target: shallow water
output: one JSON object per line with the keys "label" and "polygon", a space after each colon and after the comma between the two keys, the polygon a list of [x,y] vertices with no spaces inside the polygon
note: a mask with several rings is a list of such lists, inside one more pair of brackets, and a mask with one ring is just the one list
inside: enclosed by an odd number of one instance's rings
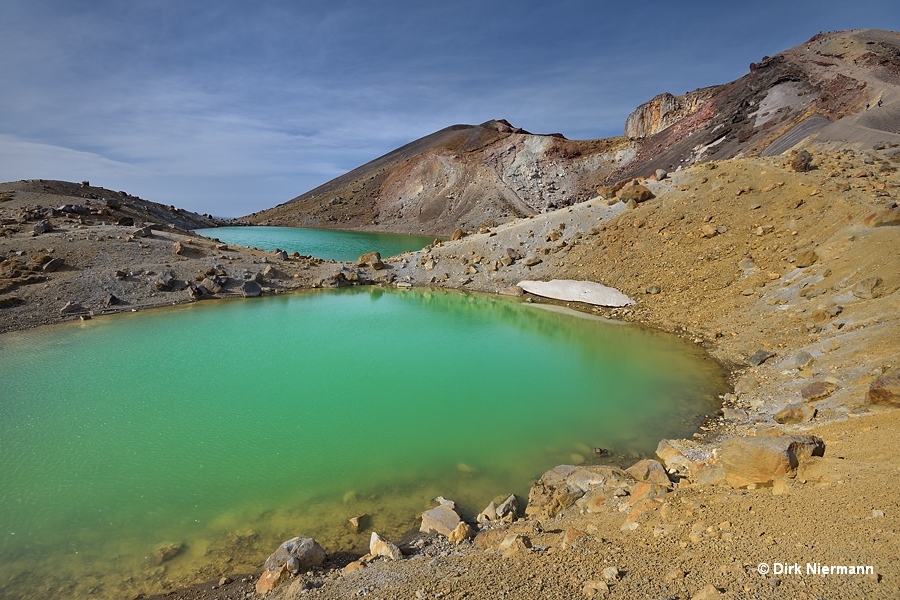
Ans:
{"label": "shallow water", "polygon": [[[724,385],[721,370],[684,341],[639,328],[575,314],[562,314],[510,299],[446,291],[402,291],[357,288],[212,303],[113,317],[0,337],[0,597],[117,597],[164,590],[196,580],[255,570],[280,541],[296,535],[316,536],[329,552],[364,548],[372,529],[397,539],[439,493],[476,513],[496,496],[514,492],[526,497],[531,482],[553,465],[591,459],[591,448],[600,446],[620,452],[650,453],[661,437],[688,435],[714,404]],[[172,541],[186,545],[180,555],[160,565],[154,548]],[[363,533],[352,532],[345,519],[362,512],[371,515]]]}
{"label": "shallow water", "polygon": [[345,261],[355,261],[363,254],[377,250],[385,258],[397,255],[407,251],[418,251],[434,241],[434,237],[398,234],[283,227],[255,226],[245,227],[224,227],[195,230],[199,235],[220,239],[224,243],[273,251],[278,248],[290,253],[297,252],[302,255],[308,255],[328,260]]}

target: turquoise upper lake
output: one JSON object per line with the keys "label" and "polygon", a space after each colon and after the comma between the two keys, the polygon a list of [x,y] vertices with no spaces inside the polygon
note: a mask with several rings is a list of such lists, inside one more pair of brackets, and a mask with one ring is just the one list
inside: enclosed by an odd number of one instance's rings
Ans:
{"label": "turquoise upper lake", "polygon": [[420,250],[434,241],[435,237],[381,233],[264,226],[247,226],[245,227],[224,227],[195,230],[198,234],[211,238],[216,238],[225,243],[271,251],[277,248],[292,253],[339,261],[355,261],[363,254],[374,251],[379,251],[384,259],[404,252]]}
{"label": "turquoise upper lake", "polygon": [[[593,460],[592,448],[599,446],[626,453],[652,453],[660,437],[688,435],[715,406],[724,386],[721,369],[684,341],[644,329],[498,297],[445,291],[405,291],[358,288],[209,303],[118,316],[0,336],[0,594],[3,598],[132,597],[226,574],[255,571],[280,542],[296,535],[315,536],[329,552],[365,548],[372,529],[397,540],[439,494],[477,513],[494,497],[514,492],[525,497],[532,482],[553,465]],[[180,554],[162,564],[155,553],[160,544],[183,544]],[[347,524],[348,516],[369,514],[366,528],[357,534]]]}

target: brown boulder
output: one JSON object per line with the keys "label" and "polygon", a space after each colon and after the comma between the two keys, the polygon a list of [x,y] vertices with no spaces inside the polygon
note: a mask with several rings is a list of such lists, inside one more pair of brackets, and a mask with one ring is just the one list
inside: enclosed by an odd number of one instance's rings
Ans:
{"label": "brown boulder", "polygon": [[257,582],[255,587],[257,594],[264,595],[268,593],[289,577],[289,573],[286,567],[283,565],[275,569],[266,569],[262,574]]}
{"label": "brown boulder", "polygon": [[623,487],[634,481],[633,476],[618,468],[600,465],[576,467],[569,465],[560,465],[546,472],[542,476],[531,488],[525,515],[530,518],[543,519],[552,518],[565,509],[571,506],[588,492],[600,493],[604,490]]}
{"label": "brown boulder", "polygon": [[653,193],[646,187],[642,185],[630,185],[622,188],[617,194],[619,199],[623,202],[627,202],[630,200],[640,203],[654,198]]}
{"label": "brown boulder", "polygon": [[818,262],[819,258],[815,252],[811,250],[807,250],[800,253],[796,256],[795,261],[795,266],[802,268],[810,266]]}
{"label": "brown boulder", "polygon": [[774,420],[780,424],[792,424],[808,422],[814,418],[816,414],[816,409],[800,402],[787,405],[774,415]]}
{"label": "brown boulder", "polygon": [[804,172],[809,171],[811,167],[812,157],[808,151],[803,150],[794,154],[793,154],[789,164],[792,170],[796,172]]}
{"label": "brown boulder", "polygon": [[451,241],[456,241],[462,239],[465,235],[465,233],[461,230],[463,229],[456,229],[451,235]]}
{"label": "brown boulder", "polygon": [[655,460],[649,459],[643,459],[625,470],[639,481],[651,483],[665,486],[669,486],[671,483],[662,464]]}
{"label": "brown boulder", "polygon": [[379,252],[370,252],[360,256],[357,262],[357,266],[361,267],[368,266],[376,270],[381,270],[385,267]]}
{"label": "brown boulder", "polygon": [[900,407],[900,368],[889,373],[885,373],[874,380],[870,385],[867,395],[868,399],[873,403],[885,405],[893,407]]}
{"label": "brown boulder", "polygon": [[753,484],[767,484],[778,478],[795,476],[799,463],[811,456],[824,456],[825,443],[818,437],[807,435],[792,436],[780,435],[778,436],[736,437],[726,441],[722,446],[720,461],[725,473],[725,481],[733,488],[746,487]]}
{"label": "brown boulder", "polygon": [[803,387],[800,392],[801,396],[804,401],[810,401],[825,398],[838,389],[837,385],[831,382],[825,381],[818,381],[809,384]]}

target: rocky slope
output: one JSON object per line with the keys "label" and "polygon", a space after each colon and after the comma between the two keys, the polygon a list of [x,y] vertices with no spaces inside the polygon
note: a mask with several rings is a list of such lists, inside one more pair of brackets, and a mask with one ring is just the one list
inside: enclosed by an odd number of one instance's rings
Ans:
{"label": "rocky slope", "polygon": [[277,207],[243,217],[243,221],[258,224],[450,235],[457,228],[469,229],[500,224],[514,218],[538,213],[587,199],[603,177],[629,159],[630,153],[624,140],[571,141],[559,135],[533,135],[501,120],[475,125],[456,125],[417,140]]}
{"label": "rocky slope", "polygon": [[900,115],[879,106],[879,115],[863,109],[895,101],[900,77],[900,34],[875,29],[820,34],[799,46],[751,64],[749,74],[731,83],[709,87],[678,96],[662,93],[634,111],[625,122],[625,137],[605,140],[573,141],[557,136],[532,135],[503,121],[491,121],[477,126],[457,125],[424,137],[276,207],[243,218],[250,223],[448,235],[457,229],[472,230],[588,200],[594,187],[638,176],[649,176],[659,168],[671,171],[698,162],[736,157],[780,154],[813,134],[840,142],[850,140],[848,126],[862,142],[871,143],[874,134],[883,142],[900,142]]}
{"label": "rocky slope", "polygon": [[[4,266],[19,269],[14,290],[0,293],[4,330],[79,317],[59,311],[69,299],[99,311],[109,292],[141,307],[193,301],[195,285],[180,291],[158,289],[158,274],[169,268],[184,282],[223,277],[221,292],[202,296],[240,295],[244,280],[262,281],[263,292],[327,285],[431,286],[522,295],[525,302],[569,306],[590,314],[647,324],[690,338],[731,369],[734,390],[723,398],[722,413],[693,438],[660,445],[659,466],[620,472],[593,460],[567,475],[549,473],[533,490],[529,508],[513,523],[491,523],[478,537],[454,544],[439,534],[399,540],[407,558],[396,560],[331,552],[323,565],[283,577],[272,597],[545,598],[895,598],[900,594],[898,460],[894,450],[900,403],[900,256],[900,142],[897,138],[896,33],[866,31],[820,36],[751,72],[747,81],[768,81],[769,114],[800,97],[764,71],[803,61],[823,85],[815,102],[826,127],[802,130],[797,142],[810,153],[708,160],[718,155],[703,153],[700,164],[602,189],[601,197],[491,226],[464,226],[471,234],[378,264],[338,264],[225,247],[168,227],[152,229],[148,238],[136,237],[132,227],[104,224],[105,214],[51,216],[53,230],[35,235],[33,229],[59,197],[48,198],[35,214],[17,192],[0,197],[0,216],[6,225],[0,246]],[[109,581],[108,596],[160,591],[206,579],[209,583],[165,594],[169,598],[252,598],[260,575],[241,575],[250,564],[260,571],[270,549],[231,541],[196,565],[179,564],[178,556],[139,582]],[[613,310],[523,295],[515,285],[523,279],[579,278],[618,287],[637,304]],[[611,142],[602,152],[635,151],[635,165],[653,155],[653,146],[690,149],[692,123],[707,123],[696,131],[718,134],[700,109],[653,134],[653,110],[644,140]],[[757,154],[783,129],[778,123],[745,139],[726,137],[714,148]],[[472,152],[485,138],[501,144],[525,133],[466,129],[443,131],[440,136],[473,135]],[[806,563],[873,566],[871,575],[806,574]],[[825,449],[813,455],[783,436],[817,435]],[[85,584],[66,581],[67,596],[97,594]],[[777,572],[775,564],[801,564],[802,574]],[[739,98],[739,89],[724,87],[710,98]],[[772,463],[759,448],[783,444]],[[64,268],[44,269],[56,255],[64,257]],[[829,86],[840,73],[858,83]],[[131,264],[130,273],[120,280],[115,272]]]}

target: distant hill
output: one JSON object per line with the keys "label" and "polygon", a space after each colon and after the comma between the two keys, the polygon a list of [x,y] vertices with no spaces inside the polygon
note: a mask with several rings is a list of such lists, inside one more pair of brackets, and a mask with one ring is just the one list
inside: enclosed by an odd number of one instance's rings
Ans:
{"label": "distant hill", "polygon": [[816,35],[802,45],[750,64],[748,74],[731,83],[699,89],[680,96],[663,93],[637,108],[626,120],[624,137],[583,141],[569,140],[560,135],[534,135],[498,119],[478,125],[455,125],[416,140],[279,206],[244,217],[244,221],[261,224],[437,234],[495,225],[516,218],[570,205],[590,198],[598,185],[653,173],[658,169],[672,171],[695,162],[782,153],[802,143],[816,142],[831,147],[900,142],[900,33],[880,30],[859,30]]}

